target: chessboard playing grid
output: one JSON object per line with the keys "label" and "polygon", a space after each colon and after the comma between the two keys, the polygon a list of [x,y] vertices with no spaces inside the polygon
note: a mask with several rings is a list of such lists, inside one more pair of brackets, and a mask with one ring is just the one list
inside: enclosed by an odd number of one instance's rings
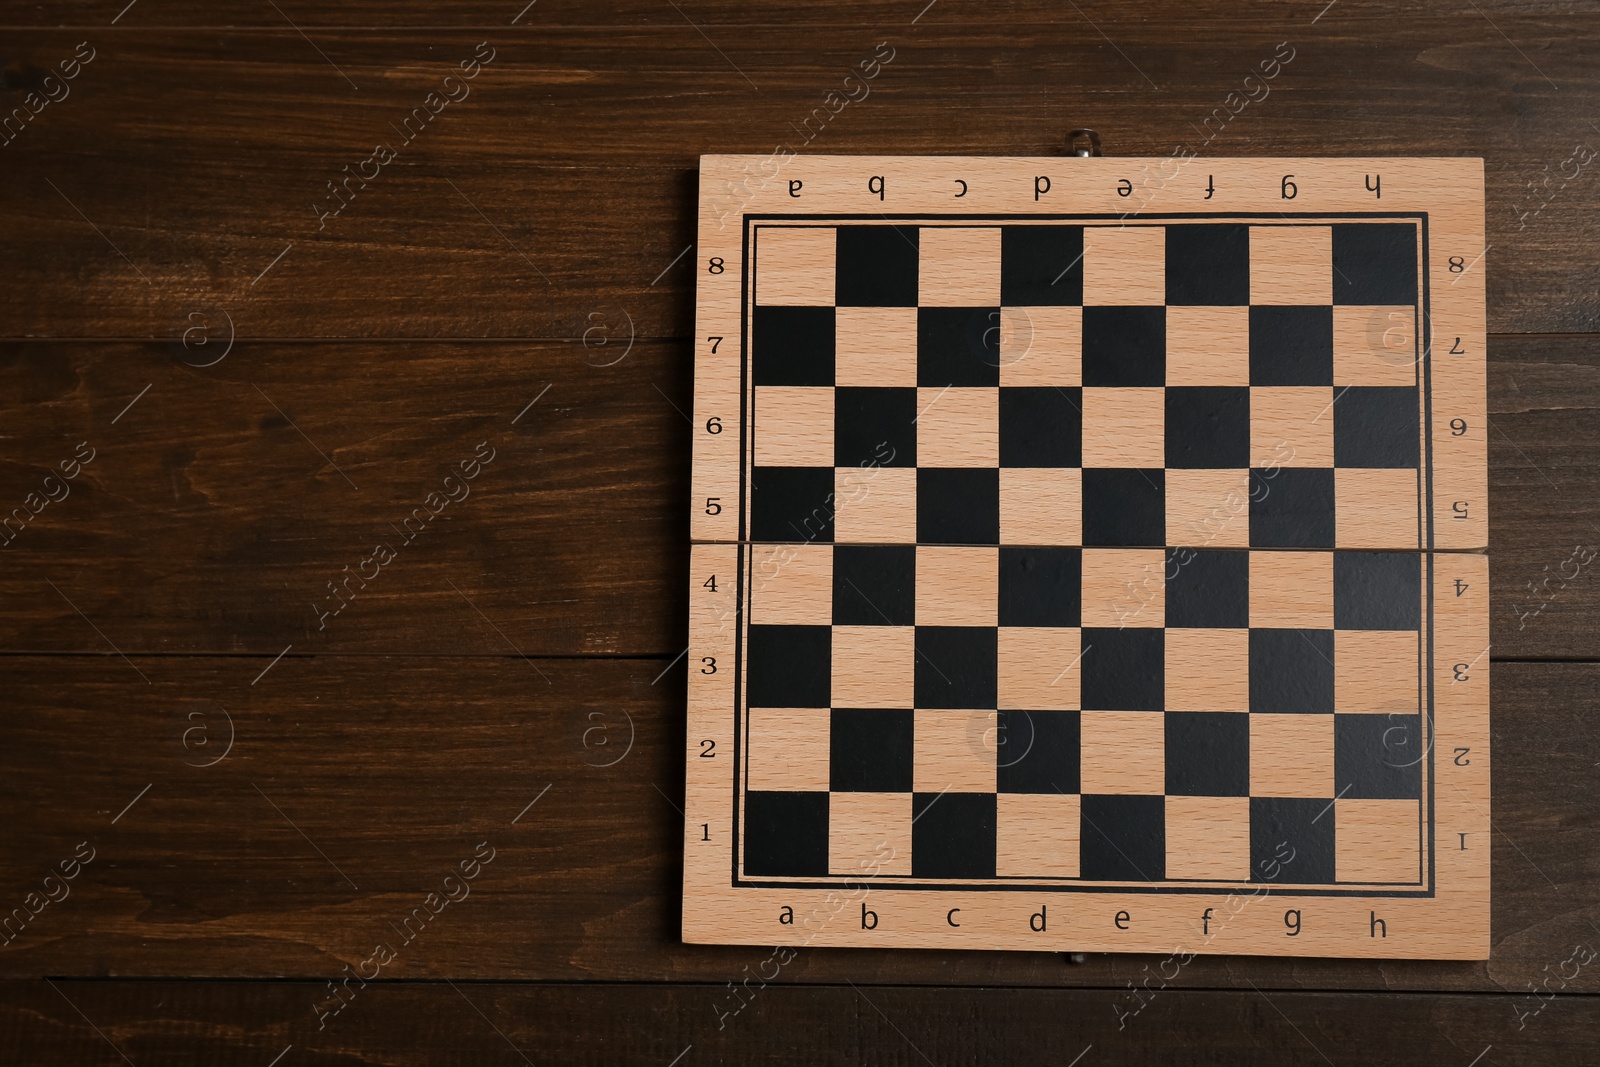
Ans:
{"label": "chessboard playing grid", "polygon": [[1424,842],[1421,811],[1429,748],[1421,712],[1422,558],[1418,553],[793,544],[752,547],[745,669],[747,718],[743,874],[756,881],[855,875],[871,865],[881,880],[1074,879],[1084,883],[1237,882],[1421,885]]}
{"label": "chessboard playing grid", "polygon": [[1086,883],[1192,881],[1422,884],[1421,556],[1302,550],[1419,544],[1421,441],[1417,322],[1420,225],[1413,221],[1253,224],[1213,220],[1131,224],[754,226],[749,540],[754,541],[745,661],[747,723],[742,874],[753,879],[855,875],[870,864],[881,879],[1068,878]]}
{"label": "chessboard playing grid", "polygon": [[1371,548],[1428,548],[1423,512],[1417,222],[1382,221],[1332,224],[948,225],[755,226],[747,539],[905,543]]}

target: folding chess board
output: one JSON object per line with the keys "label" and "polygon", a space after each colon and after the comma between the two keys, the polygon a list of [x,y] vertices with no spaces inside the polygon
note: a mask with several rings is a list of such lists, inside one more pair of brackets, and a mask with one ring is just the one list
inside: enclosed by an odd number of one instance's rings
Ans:
{"label": "folding chess board", "polygon": [[782,158],[702,158],[692,488],[684,939],[698,942],[1485,959],[1489,942],[1489,781],[1483,164],[1465,159]]}

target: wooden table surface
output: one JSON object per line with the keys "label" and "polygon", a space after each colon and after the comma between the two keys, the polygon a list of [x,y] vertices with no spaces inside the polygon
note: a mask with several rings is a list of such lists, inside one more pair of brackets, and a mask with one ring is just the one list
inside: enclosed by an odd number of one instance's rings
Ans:
{"label": "wooden table surface", "polygon": [[[1482,1064],[1592,1062],[1600,1036],[1600,729],[1590,719],[1600,698],[1600,247],[1600,5],[1519,0],[1067,3],[473,0],[378,3],[2,0],[0,102],[0,514],[19,516],[0,528],[0,798],[0,1062],[77,1064],[956,1063]],[[1050,154],[1075,125],[1099,129],[1109,155],[1470,155],[1487,160],[1494,746],[1493,958],[1477,963],[1198,958],[1172,975],[1163,957],[716,948],[679,943],[691,314],[695,167],[700,152]],[[835,111],[827,93],[880,48],[892,53],[866,96]],[[374,982],[339,985],[382,941],[398,947]],[[1284,67],[1265,92],[1251,74],[1277,55]]]}

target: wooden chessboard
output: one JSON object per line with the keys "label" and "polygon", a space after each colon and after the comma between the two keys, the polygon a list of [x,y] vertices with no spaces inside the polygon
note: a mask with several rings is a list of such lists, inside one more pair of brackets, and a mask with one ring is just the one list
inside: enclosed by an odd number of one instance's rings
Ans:
{"label": "wooden chessboard", "polygon": [[1478,159],[1021,159],[726,156],[702,158],[693,468],[684,938],[704,942],[1456,958],[1487,956],[1489,785],[1483,181]]}

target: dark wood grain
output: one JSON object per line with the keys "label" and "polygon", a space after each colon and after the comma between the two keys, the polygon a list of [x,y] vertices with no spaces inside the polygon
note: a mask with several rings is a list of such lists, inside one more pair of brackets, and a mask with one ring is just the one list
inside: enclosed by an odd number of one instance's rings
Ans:
{"label": "dark wood grain", "polygon": [[1600,361],[1593,339],[1562,341],[1558,349],[1545,347],[1547,339],[1506,339],[1492,343],[1489,379],[1490,551],[1493,604],[1491,627],[1494,656],[1589,658],[1600,656],[1600,514],[1592,513],[1589,502],[1600,498],[1600,438],[1594,431],[1600,403]]}
{"label": "dark wood grain", "polygon": [[[131,657],[6,657],[8,714],[0,722],[0,751],[29,753],[0,783],[2,810],[29,813],[0,827],[0,901],[13,908],[85,840],[97,853],[66,899],[46,906],[0,954],[3,975],[331,976],[403,934],[395,926],[483,841],[496,852],[463,901],[447,906],[384,973],[390,977],[724,981],[766,951],[679,943],[680,891],[681,820],[684,667],[659,660],[290,656],[259,677],[265,658]],[[1487,963],[1199,958],[1185,970],[1185,987],[1516,991],[1600,933],[1590,924],[1600,870],[1599,803],[1591,787],[1600,738],[1577,711],[1600,699],[1600,664],[1506,663],[1494,666],[1494,836],[1469,838],[1469,846],[1494,849],[1493,958]],[[1121,986],[1158,958],[1100,955],[1075,968],[1053,953],[805,951],[786,972],[792,981]]]}
{"label": "dark wood grain", "polygon": [[[366,344],[239,344],[215,367],[192,368],[221,354],[223,337],[208,346],[0,345],[0,413],[12,438],[0,470],[0,500],[14,525],[0,529],[1,646],[13,649],[248,652],[416,651],[548,654],[677,653],[686,632],[680,588],[687,563],[688,346],[661,342],[628,343],[624,332],[613,343],[451,344],[397,347]],[[29,497],[84,441],[95,458],[24,527]],[[495,458],[472,479],[444,480],[485,441]],[[364,562],[380,543],[396,554],[387,567]],[[463,495],[422,524],[440,505],[428,495]]]}
{"label": "dark wood grain", "polygon": [[[10,515],[83,440],[97,453],[62,501],[50,504],[0,548],[0,647],[12,650],[171,653],[357,653],[678,654],[686,641],[680,585],[687,557],[686,493],[691,385],[687,344],[627,340],[625,322],[582,343],[239,343],[221,363],[203,369],[225,339],[190,345],[12,343],[0,345],[0,414],[10,434],[9,462],[0,462],[0,515]],[[1600,589],[1594,568],[1577,564],[1600,543],[1600,458],[1594,433],[1600,372],[1591,340],[1544,337],[1491,342],[1489,454],[1495,658],[1600,656]],[[378,542],[399,544],[398,526],[482,440],[499,450],[460,503],[451,505],[368,586],[342,584]],[[329,581],[355,594],[349,608],[323,619],[340,601]]]}
{"label": "dark wood grain", "polygon": [[121,1063],[206,1064],[266,1064],[289,1048],[282,1063],[356,1065],[579,1063],[590,1064],[880,1064],[1155,1063],[1188,1065],[1465,1064],[1491,1050],[1480,1062],[1506,1065],[1586,1063],[1600,1035],[1600,999],[1591,994],[1557,996],[1518,1030],[1520,1001],[1508,996],[1163,991],[1130,1016],[1125,989],[954,989],[790,985],[782,975],[768,986],[752,979],[744,1009],[726,985],[370,984],[351,993],[346,1007],[318,1030],[317,1004],[335,999],[321,983],[36,982],[0,984],[0,1030],[15,1062]]}
{"label": "dark wood grain", "polygon": [[[673,7],[646,0],[610,0],[603,9],[577,0],[435,0],[392,8],[374,0],[355,0],[331,8],[295,3],[280,6],[282,13],[240,0],[205,3],[194,0],[135,6],[118,17],[123,5],[80,1],[48,3],[8,0],[0,6],[0,25],[103,29],[114,20],[126,30],[180,27],[282,29],[290,23],[304,27],[439,29],[443,27],[504,28],[514,20],[529,26],[595,26],[604,20],[620,26],[687,28],[689,23],[709,27],[870,27],[916,21],[919,26],[960,25],[978,21],[971,6],[950,3],[825,0],[796,6],[768,0],[696,0]],[[1341,0],[1332,13],[1321,15],[1327,2],[1289,5],[1260,0],[1226,3],[1211,0],[1168,10],[1165,16],[1199,23],[1224,18],[1275,25],[1308,24],[1312,22],[1438,18],[1456,14],[1420,0],[1386,3],[1381,0]],[[1093,27],[1120,28],[1147,19],[1149,12],[1104,3],[1081,6],[1077,11],[1043,0],[1015,0],[1003,9],[1007,21],[1023,25],[1067,25],[1093,32]],[[1476,6],[1496,20],[1548,17],[1551,5],[1528,0],[1482,0]],[[1589,15],[1600,13],[1595,2],[1561,3],[1560,14]]]}
{"label": "dark wood grain", "polygon": [[[1571,162],[1579,145],[1599,146],[1600,78],[1591,62],[1600,21],[1572,13],[1512,22],[1522,47],[1473,12],[1412,18],[1152,18],[1118,24],[1114,46],[1079,19],[948,23],[885,10],[881,21],[805,30],[755,16],[716,46],[667,7],[649,22],[412,31],[324,30],[313,46],[293,30],[104,30],[67,98],[47,107],[4,148],[9,179],[0,190],[0,211],[23,273],[0,294],[0,337],[178,337],[193,313],[227,311],[244,337],[579,336],[594,315],[630,315],[641,337],[688,335],[692,268],[673,259],[691,243],[693,172],[700,152],[762,152],[784,143],[806,153],[1047,154],[1072,124],[1100,128],[1113,155],[1169,155],[1182,143],[1209,155],[1483,155],[1488,162],[1489,329],[1505,332],[1600,330],[1600,299],[1594,291],[1600,165]],[[341,214],[323,225],[313,205],[380,143],[487,37],[497,57]],[[14,30],[7,39],[7,111],[84,37],[78,31]],[[864,100],[841,111],[809,142],[799,128],[850,69],[887,39],[895,53]],[[1265,96],[1224,123],[1214,113],[1286,40],[1294,55]]]}

